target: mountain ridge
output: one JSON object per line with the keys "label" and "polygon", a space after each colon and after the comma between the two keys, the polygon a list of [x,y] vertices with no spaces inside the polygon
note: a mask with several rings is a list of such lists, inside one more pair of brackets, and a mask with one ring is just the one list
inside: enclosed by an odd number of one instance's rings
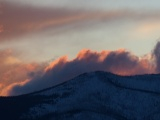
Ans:
{"label": "mountain ridge", "polygon": [[[79,75],[71,79],[65,81],[59,84],[55,85],[52,86],[47,88],[43,89],[28,93],[20,95],[16,95],[19,96],[28,95],[37,93],[42,92],[46,90],[52,89],[56,87],[60,86],[68,82],[69,81],[71,81],[77,78],[78,77],[88,74],[93,73],[105,73],[106,75],[110,75],[115,76],[127,78],[134,77],[138,77],[149,76],[153,76],[151,77],[155,76],[158,77],[156,76],[160,77],[160,74],[149,74],[135,75],[126,75],[128,76],[114,74],[114,73],[102,71],[96,71],[92,72],[86,72]],[[9,95],[8,97],[10,97]],[[14,97],[13,95],[12,97]]]}
{"label": "mountain ridge", "polygon": [[30,119],[37,120],[41,119],[56,120],[89,119],[104,120],[102,119],[115,120],[125,119],[134,120],[150,120],[150,119],[154,120],[160,119],[160,111],[159,113],[160,105],[160,87],[159,89],[160,81],[160,75],[156,74],[149,75],[127,76],[121,76],[106,72],[100,71],[85,73],[78,76],[61,84],[39,91],[23,95],[12,97],[0,98],[0,108],[3,109],[0,113],[1,117],[7,120],[12,119],[18,120],[20,119],[25,120]]}

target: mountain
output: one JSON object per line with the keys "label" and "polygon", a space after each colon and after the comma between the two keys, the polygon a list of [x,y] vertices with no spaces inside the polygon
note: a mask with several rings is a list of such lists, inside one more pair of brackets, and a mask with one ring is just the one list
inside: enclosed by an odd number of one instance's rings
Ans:
{"label": "mountain", "polygon": [[3,120],[39,120],[159,120],[160,118],[160,75],[156,74],[149,75],[125,76],[120,76],[105,72],[97,71],[98,72],[85,73],[74,78],[66,82],[53,87],[49,88],[36,92],[24,95],[12,97],[0,97],[0,119]]}

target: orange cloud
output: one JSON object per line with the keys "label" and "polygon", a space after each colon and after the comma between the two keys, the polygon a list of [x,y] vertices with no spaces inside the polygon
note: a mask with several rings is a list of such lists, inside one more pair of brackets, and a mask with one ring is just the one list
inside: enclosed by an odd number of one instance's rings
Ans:
{"label": "orange cloud", "polygon": [[[99,71],[106,71],[121,75],[129,75],[144,74],[157,73],[156,70],[156,66],[153,65],[151,61],[153,61],[151,57],[138,57],[130,52],[126,51],[125,49],[121,49],[114,51],[109,51],[105,50],[101,52],[94,51],[85,49],[85,50],[80,51],[77,56],[77,57],[71,60],[68,59],[66,55],[54,61],[48,66],[45,68],[42,76],[37,76],[32,79],[24,84],[22,85],[15,84],[10,86],[9,89],[5,90],[3,91],[7,91],[7,95],[15,95],[32,92],[35,91],[49,87],[61,83],[74,77],[78,75],[86,72]],[[26,89],[29,88],[31,89]]]}
{"label": "orange cloud", "polygon": [[0,79],[1,77],[0,82],[0,95],[6,95],[4,94],[1,92],[4,91],[4,89],[5,89],[9,86],[13,84],[18,83],[24,82],[25,79],[31,79],[34,75],[35,72],[41,71],[41,69],[45,66],[41,65],[40,65],[36,63],[23,63],[21,60],[14,56],[12,51],[10,50],[2,50],[4,51],[0,51],[0,57],[1,55],[0,62]]}
{"label": "orange cloud", "polygon": [[[0,77],[2,78],[2,82],[0,83],[1,95],[17,95],[31,92],[43,89],[63,82],[83,73],[87,72],[98,71],[105,71],[114,73],[120,75],[131,75],[144,74],[159,73],[160,71],[160,50],[159,52],[160,46],[160,42],[158,42],[155,47],[152,53],[144,56],[143,57],[139,57],[130,52],[123,49],[112,51],[103,50],[102,52],[99,52],[85,49],[80,51],[74,59],[70,60],[65,56],[62,57],[54,61],[49,65],[46,67],[42,66],[44,65],[34,64],[24,64],[17,62],[9,62],[8,64],[4,64],[7,57],[13,57],[10,50],[6,51],[4,51],[0,53],[3,59],[0,59],[0,64],[1,62],[2,66],[4,67],[0,68]],[[15,61],[17,60],[12,60]]]}
{"label": "orange cloud", "polygon": [[[31,80],[26,79],[28,80],[25,80],[21,82],[15,82],[7,86],[3,89],[1,89],[0,95],[2,96],[6,96],[10,94],[10,90],[15,86],[22,86],[29,82]],[[3,86],[4,86],[4,85],[3,84]]]}
{"label": "orange cloud", "polygon": [[56,67],[56,65],[61,64],[62,67],[65,63],[66,65],[67,60],[67,56],[64,56],[52,62],[49,66],[45,68],[45,71],[47,71],[53,68],[54,67]]}

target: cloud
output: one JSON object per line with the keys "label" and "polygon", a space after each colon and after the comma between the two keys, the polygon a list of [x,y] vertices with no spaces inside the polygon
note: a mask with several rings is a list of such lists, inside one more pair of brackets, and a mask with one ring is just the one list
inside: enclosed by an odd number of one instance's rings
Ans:
{"label": "cloud", "polygon": [[4,30],[2,25],[0,25],[0,32],[1,34]]}
{"label": "cloud", "polygon": [[160,42],[158,41],[153,51],[153,57],[155,58],[156,70],[157,73],[160,73]]}
{"label": "cloud", "polygon": [[3,25],[3,32],[1,32],[1,40],[4,39],[8,39],[13,37],[17,37],[22,35],[29,34],[47,29],[52,28],[63,25],[68,24],[70,24],[78,19],[80,19],[80,17],[83,17],[83,14],[80,12],[73,11],[64,9],[56,8],[39,8],[31,6],[27,6],[18,4],[16,5],[12,3],[7,2],[3,2],[1,9],[2,12],[1,17],[0,25]]}
{"label": "cloud", "polygon": [[157,73],[157,69],[159,69],[159,64],[156,64],[157,65],[156,67],[154,63],[159,63],[159,52],[157,54],[156,50],[160,47],[158,42],[153,53],[151,54],[146,55],[142,57],[139,57],[128,51],[124,49],[120,49],[115,51],[109,51],[105,50],[101,52],[94,51],[85,49],[79,52],[75,59],[69,60],[67,56],[64,56],[54,61],[48,66],[45,68],[43,74],[40,76],[33,77],[33,78],[23,84],[14,84],[5,89],[7,89],[6,95],[17,95],[31,92],[43,89],[61,83],[74,77],[80,74],[87,72],[96,71],[100,70],[101,71],[106,71],[121,75],[127,75],[146,74]]}
{"label": "cloud", "polygon": [[33,73],[35,73],[40,71],[45,68],[44,67],[44,66],[42,63],[41,65],[37,63],[22,63],[24,62],[20,60],[20,59],[16,57],[15,53],[11,50],[1,50],[0,53],[0,79],[1,77],[0,82],[0,95],[4,95],[4,89],[6,92],[6,88],[9,89],[7,88],[11,85],[15,85],[15,83],[20,84],[20,83],[24,83],[24,80],[30,79],[32,77],[37,75]]}
{"label": "cloud", "polygon": [[[90,50],[83,50],[78,53],[77,57],[71,60],[68,59],[67,56],[62,57],[52,62],[50,66],[47,66],[44,70],[44,65],[36,63],[25,63],[13,55],[12,51],[8,50],[4,51],[0,51],[0,78],[2,78],[0,81],[0,87],[1,95],[16,95],[26,93],[45,88],[50,86],[55,85],[70,79],[80,74],[85,72],[89,72],[99,70],[107,71],[122,75],[130,75],[150,73],[158,73],[160,70],[159,41],[152,54],[147,55],[142,57],[139,57],[128,51],[123,49],[118,50],[114,51],[106,51],[98,52]],[[8,40],[25,35],[31,34],[40,33],[47,30],[61,28],[69,26],[73,29],[78,29],[81,27],[85,27],[89,24],[102,23],[100,22],[110,23],[118,20],[135,21],[151,20],[158,21],[160,17],[159,12],[145,12],[125,10],[95,11],[86,11],[80,10],[74,11],[70,9],[60,8],[44,8],[29,6],[20,5],[7,2],[3,2],[3,3],[0,7],[0,17],[2,18],[0,21],[0,41]],[[157,30],[157,24],[152,24],[147,22],[143,27],[143,25],[138,29],[140,33],[144,32],[146,34],[153,31]],[[39,72],[41,73],[39,77]]]}
{"label": "cloud", "polygon": [[132,21],[139,20],[137,21],[144,20],[153,19],[158,21],[160,17],[160,14],[154,11],[152,12],[145,12],[126,10],[116,10],[98,11],[90,10],[92,11],[86,10],[72,10],[68,8],[55,8],[47,7],[49,8],[43,7],[38,7],[26,5],[19,4],[17,3],[15,4],[11,2],[2,2],[2,4],[0,8],[1,13],[0,15],[1,19],[0,24],[0,41],[9,40],[18,37],[30,34],[40,33],[45,31],[48,30],[54,29],[55,31],[58,28],[62,29],[68,26],[72,27],[69,29],[78,29],[83,26],[84,27],[86,27],[86,25],[93,25],[105,22],[105,23],[109,22],[109,23],[114,21],[121,20],[128,20]]}

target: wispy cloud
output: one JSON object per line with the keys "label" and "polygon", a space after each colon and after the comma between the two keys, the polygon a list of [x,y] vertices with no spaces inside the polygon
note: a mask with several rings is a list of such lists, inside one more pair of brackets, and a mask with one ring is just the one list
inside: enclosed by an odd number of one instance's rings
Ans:
{"label": "wispy cloud", "polygon": [[3,25],[0,25],[0,33],[4,31],[3,29]]}
{"label": "wispy cloud", "polygon": [[22,6],[13,4],[6,3],[4,2],[2,6],[2,12],[0,24],[3,25],[3,31],[1,34],[1,40],[2,38],[4,39],[10,37],[14,37],[30,33],[44,29],[51,26],[57,25],[58,22],[62,24],[63,24],[64,21],[59,21],[61,20],[67,17],[67,16],[70,17],[75,14],[75,12],[65,11],[67,10],[51,9],[43,9],[26,6]]}
{"label": "wispy cloud", "polygon": [[138,20],[154,19],[156,20],[160,18],[160,14],[157,12],[143,12],[139,11],[123,10],[118,10],[98,11],[94,11],[78,10],[74,11],[66,8],[46,8],[31,6],[26,6],[19,4],[15,4],[7,2],[3,2],[2,7],[0,7],[1,11],[2,11],[0,25],[0,31],[1,33],[0,38],[1,42],[3,40],[10,39],[13,37],[17,37],[28,34],[31,34],[44,31],[46,30],[55,29],[67,26],[78,25],[79,25],[76,29],[81,26],[86,26],[86,24],[98,24],[105,21],[106,22],[111,22],[119,20]]}

